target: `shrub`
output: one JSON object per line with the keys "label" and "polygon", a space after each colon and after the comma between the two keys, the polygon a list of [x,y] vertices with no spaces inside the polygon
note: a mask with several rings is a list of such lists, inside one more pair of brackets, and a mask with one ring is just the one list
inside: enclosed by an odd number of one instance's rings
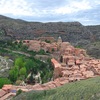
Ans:
{"label": "shrub", "polygon": [[41,50],[37,53],[41,55],[47,54],[46,53],[43,49],[39,49]]}
{"label": "shrub", "polygon": [[19,89],[16,94],[16,96],[17,96],[23,92],[21,91],[23,90]]}
{"label": "shrub", "polygon": [[26,68],[24,67],[20,69],[19,74],[20,75],[26,75]]}
{"label": "shrub", "polygon": [[18,85],[19,85],[23,82],[21,80],[17,80],[15,84]]}
{"label": "shrub", "polygon": [[21,57],[17,58],[15,61],[15,65],[18,66],[20,67],[18,68],[22,68],[23,67],[24,59]]}
{"label": "shrub", "polygon": [[25,63],[25,67],[27,71],[28,74],[30,71],[34,66],[34,62],[32,60],[28,59]]}
{"label": "shrub", "polygon": [[11,69],[9,73],[9,77],[12,82],[15,82],[17,80],[18,76],[18,70],[15,66],[15,68]]}
{"label": "shrub", "polygon": [[0,87],[1,89],[3,85],[6,84],[11,84],[11,81],[7,78],[0,78]]}
{"label": "shrub", "polygon": [[51,41],[46,39],[45,42],[47,43],[51,43]]}

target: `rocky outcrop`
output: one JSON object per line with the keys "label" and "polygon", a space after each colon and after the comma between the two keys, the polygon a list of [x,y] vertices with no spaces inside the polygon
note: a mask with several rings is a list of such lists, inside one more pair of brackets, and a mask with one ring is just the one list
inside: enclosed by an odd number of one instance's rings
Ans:
{"label": "rocky outcrop", "polygon": [[13,64],[13,61],[10,59],[5,58],[1,56],[0,57],[0,77],[8,77],[9,71],[9,70]]}

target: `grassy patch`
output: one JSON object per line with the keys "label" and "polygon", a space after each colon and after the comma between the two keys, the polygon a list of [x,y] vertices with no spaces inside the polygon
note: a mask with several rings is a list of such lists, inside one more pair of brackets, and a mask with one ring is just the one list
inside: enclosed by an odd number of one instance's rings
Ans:
{"label": "grassy patch", "polygon": [[32,91],[27,93],[23,93],[17,97],[13,99],[16,100],[22,100],[23,97],[24,99],[25,100],[99,100],[100,98],[100,77],[95,77],[97,78],[93,78],[89,79],[76,82],[72,83],[66,84],[65,85],[58,88],[45,91]]}

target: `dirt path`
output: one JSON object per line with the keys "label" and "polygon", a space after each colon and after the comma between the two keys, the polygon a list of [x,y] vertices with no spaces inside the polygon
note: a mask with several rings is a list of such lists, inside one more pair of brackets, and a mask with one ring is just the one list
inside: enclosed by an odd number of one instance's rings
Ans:
{"label": "dirt path", "polygon": [[27,53],[20,51],[11,50],[7,48],[3,48],[8,51],[13,51],[11,52],[16,53],[24,55],[28,57],[31,57],[31,55]]}

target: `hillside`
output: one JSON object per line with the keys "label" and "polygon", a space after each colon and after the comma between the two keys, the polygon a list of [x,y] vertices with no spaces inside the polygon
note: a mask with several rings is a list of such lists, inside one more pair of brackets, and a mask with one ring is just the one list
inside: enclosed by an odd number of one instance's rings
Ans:
{"label": "hillside", "polygon": [[96,25],[94,26],[87,26],[86,25],[87,29],[91,30],[92,33],[94,37],[93,36],[94,41],[97,40],[95,41],[100,41],[100,25]]}
{"label": "hillside", "polygon": [[81,23],[77,22],[51,22],[47,23],[33,22],[28,22],[16,19],[12,19],[7,17],[1,16],[0,17],[0,27],[5,30],[6,34],[7,35],[8,35],[16,39],[33,39],[34,37],[47,36],[54,36],[56,38],[60,35],[62,37],[63,41],[68,41],[73,43],[80,40],[87,40],[87,41],[91,39],[90,35],[91,36],[92,35],[90,31],[85,28],[87,27],[84,27]]}
{"label": "hillside", "polygon": [[91,31],[93,35],[93,41],[89,46],[89,44],[84,48],[87,48],[88,54],[97,58],[100,58],[100,25],[95,25],[97,26],[87,26],[87,29],[91,30]]}
{"label": "hillside", "polygon": [[27,93],[23,93],[14,98],[13,100],[99,100],[100,98],[100,77],[95,77],[97,78],[93,78],[85,80],[80,81],[67,84],[64,85],[58,88],[50,90],[44,91],[31,91]]}
{"label": "hillside", "polygon": [[[14,19],[3,16],[0,15],[0,40],[21,39],[32,39],[43,36],[52,36],[56,39],[59,37],[57,36],[61,36],[63,41],[67,41],[71,43],[73,45],[79,47],[84,48],[88,50],[88,52],[93,52],[95,49],[95,52],[99,52],[100,55],[100,50],[98,50],[99,48],[95,46],[92,48],[90,48],[94,45],[90,44],[96,42],[100,41],[100,28],[99,24],[98,26],[84,26],[79,22],[51,22],[47,23],[35,22],[28,22],[18,19]],[[90,53],[91,55],[95,57],[100,58],[100,56],[95,56],[95,55]],[[98,53],[95,54],[98,55]],[[89,48],[88,46],[89,44]]]}
{"label": "hillside", "polygon": [[87,49],[87,53],[91,56],[97,58],[99,58],[100,60],[100,40],[96,42],[92,42],[91,44],[88,44],[83,48]]}

